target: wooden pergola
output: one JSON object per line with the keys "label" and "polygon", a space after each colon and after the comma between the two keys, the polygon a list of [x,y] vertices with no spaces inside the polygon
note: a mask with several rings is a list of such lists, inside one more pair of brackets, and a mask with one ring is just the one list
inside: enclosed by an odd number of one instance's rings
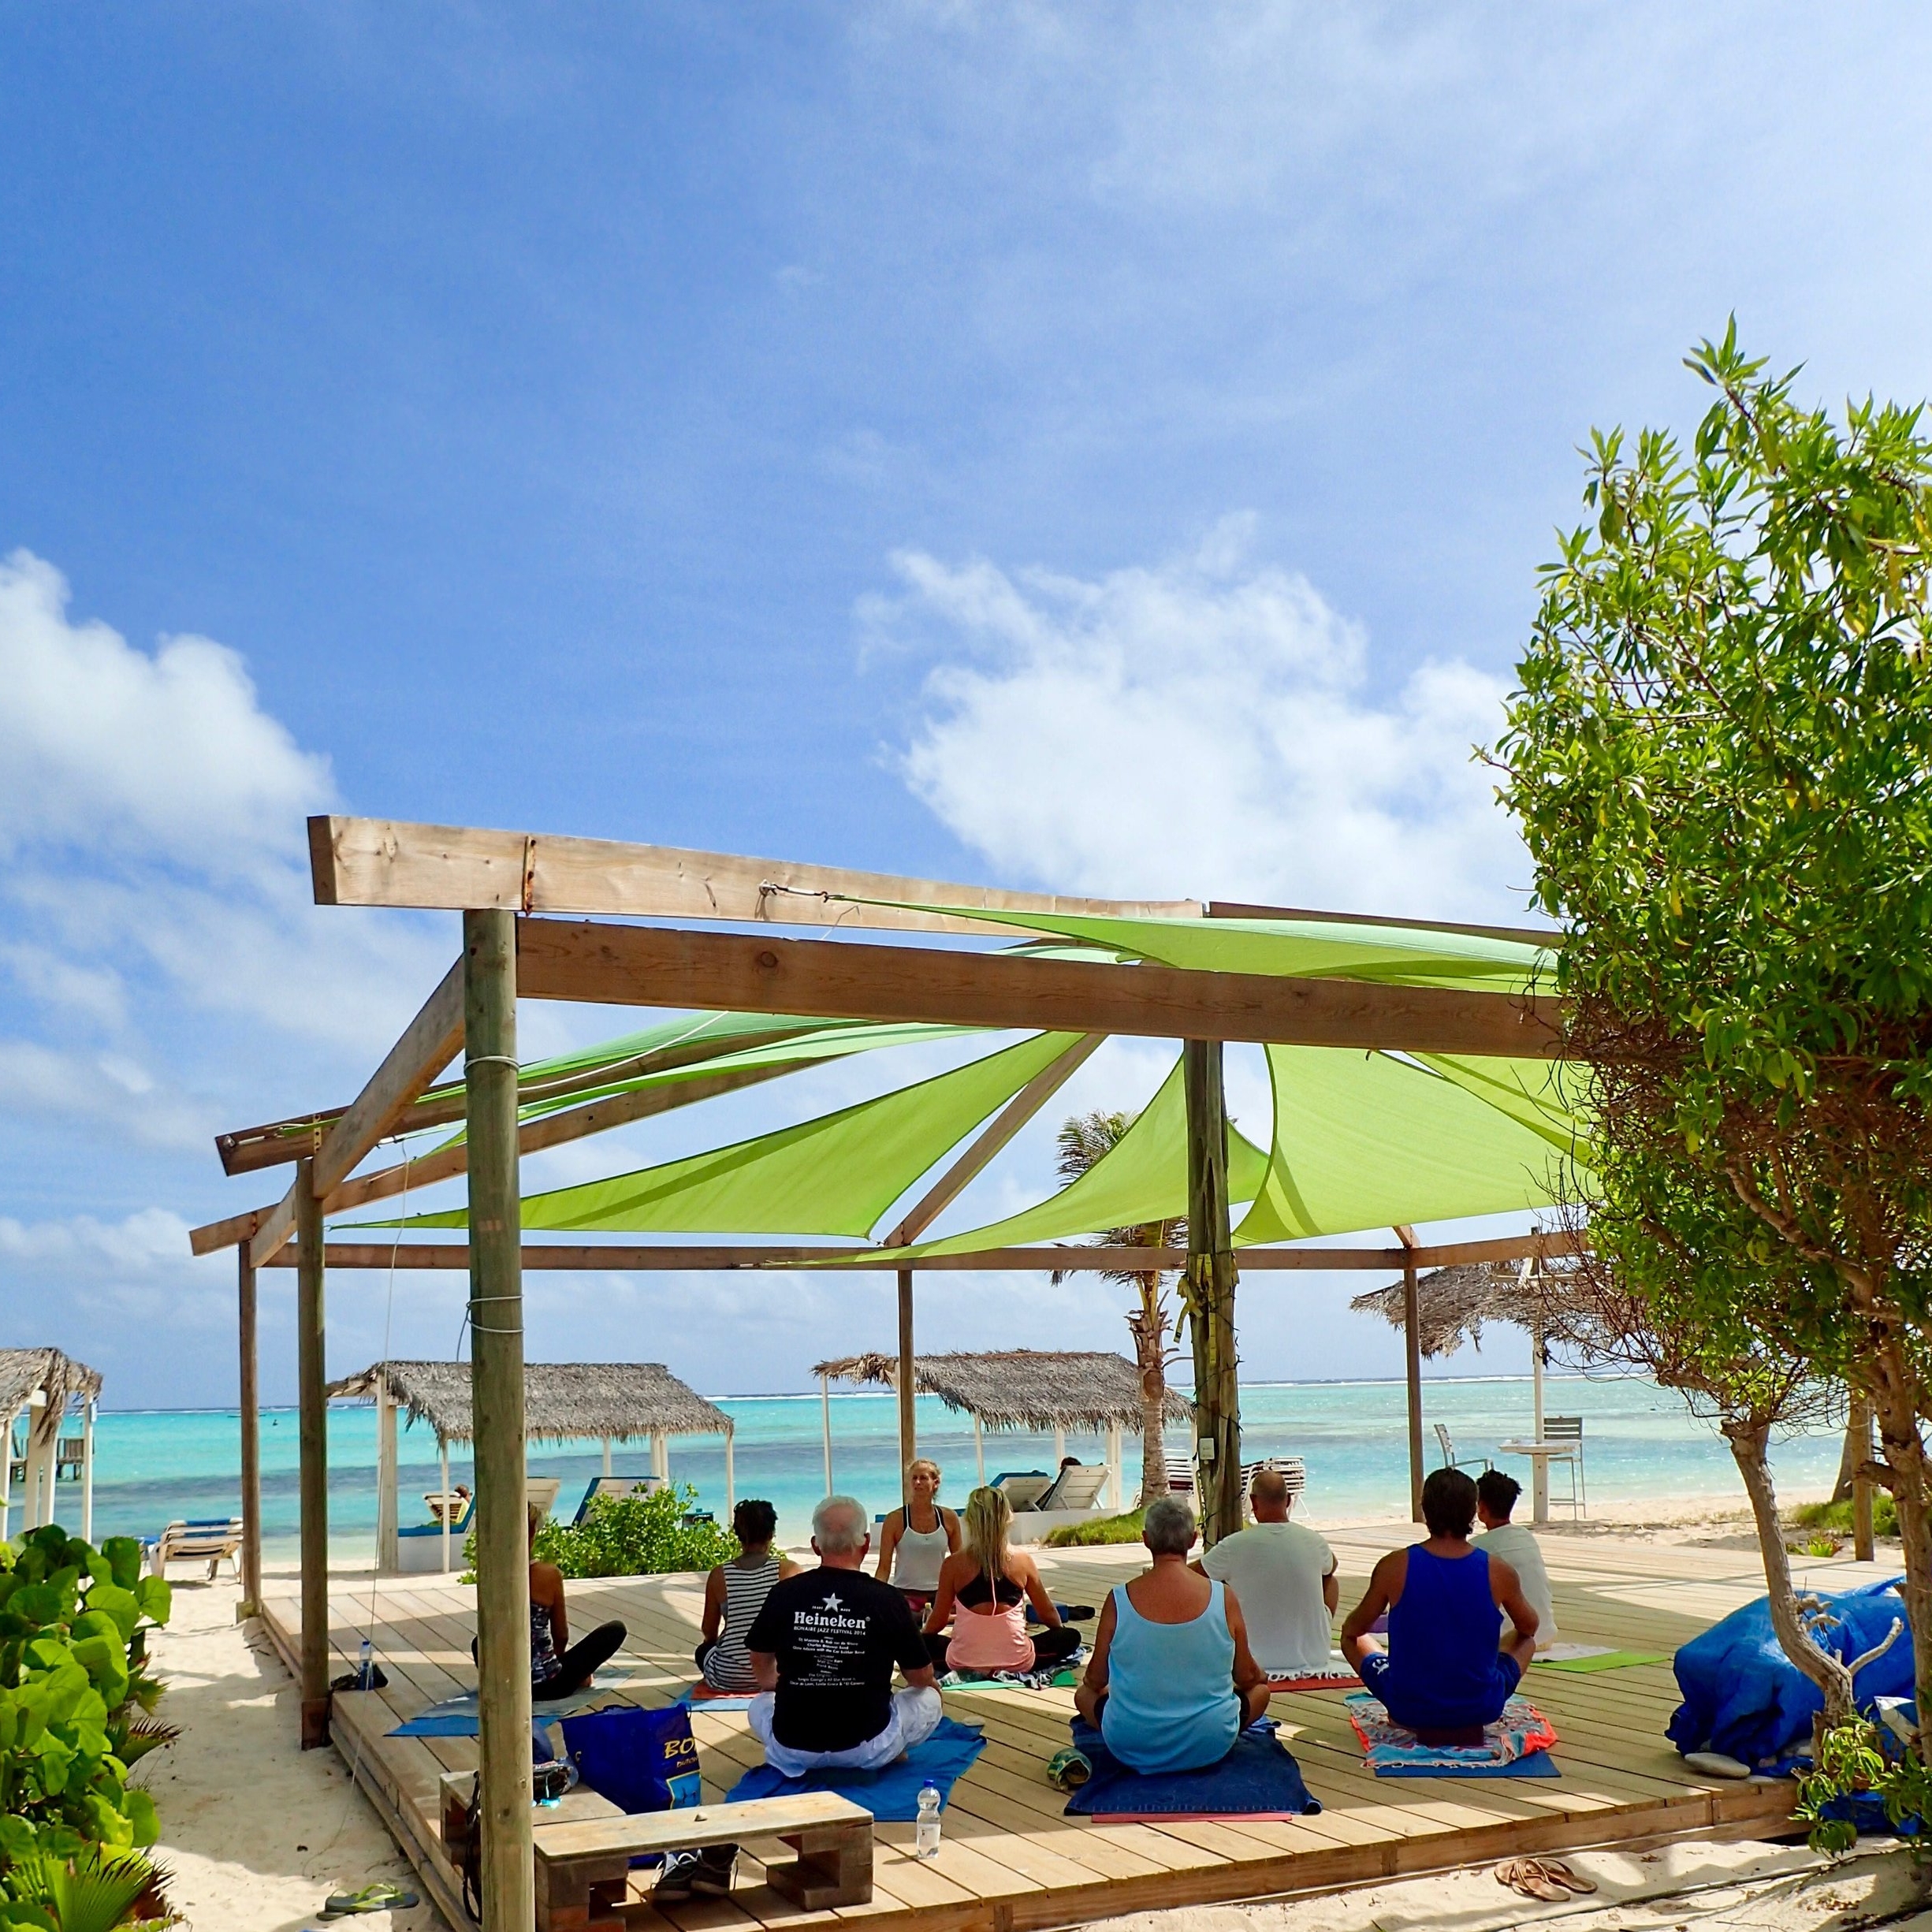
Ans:
{"label": "wooden pergola", "polygon": [[[519,999],[1070,1033],[1180,1039],[1187,1121],[1189,1246],[1186,1253],[1063,1245],[877,1261],[898,1275],[902,1450],[911,1454],[913,1274],[925,1267],[1070,1271],[1180,1268],[1205,1342],[1196,1403],[1204,1520],[1212,1535],[1240,1527],[1239,1429],[1234,1316],[1238,1262],[1230,1227],[1222,1050],[1227,1041],[1547,1059],[1561,1057],[1560,1012],[1550,996],[1357,979],[1190,970],[880,942],[877,932],[1011,939],[1014,929],[976,913],[1295,919],[1475,933],[1547,944],[1554,934],[1208,903],[1122,903],[1013,892],[672,848],[344,817],[315,817],[308,825],[316,903],[460,912],[463,951],[353,1101],[221,1137],[217,1146],[229,1174],[293,1166],[280,1201],[194,1231],[194,1251],[238,1250],[246,1599],[260,1599],[255,1326],[256,1271],[277,1264],[296,1269],[301,1467],[301,1688],[304,1745],[327,1738],[327,1524],[324,1308],[327,1268],[394,1266],[467,1270],[473,1357],[484,1924],[527,1927],[534,1915],[524,1536],[523,1271],[789,1267],[834,1256],[854,1265],[850,1249],[522,1245],[519,1156],[723,1090],[704,1081],[602,1099],[520,1123],[516,1015]],[[467,1243],[324,1245],[324,1217],[457,1174],[467,1176]],[[1246,1268],[1400,1268],[1412,1297],[1418,1268],[1541,1253],[1543,1235],[1428,1248],[1401,1227],[1394,1248],[1242,1249]],[[914,1242],[1074,1069],[1070,1052],[994,1118],[892,1233],[888,1248]],[[423,1160],[357,1173],[383,1141],[461,1119],[467,1136]],[[1421,1471],[1420,1368],[1414,1320],[1408,1323],[1412,1474]],[[711,929],[714,923],[827,928],[810,940]],[[423,1100],[458,1052],[464,1055],[461,1099]],[[649,927],[615,922],[638,918],[705,923]]]}

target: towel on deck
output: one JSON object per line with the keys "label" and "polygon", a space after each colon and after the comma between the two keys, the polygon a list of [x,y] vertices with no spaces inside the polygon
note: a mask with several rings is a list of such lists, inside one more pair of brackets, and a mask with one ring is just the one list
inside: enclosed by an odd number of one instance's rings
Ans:
{"label": "towel on deck", "polygon": [[1344,1706],[1364,1749],[1366,1762],[1376,1776],[1554,1777],[1559,1774],[1547,1751],[1558,1740],[1552,1725],[1527,1699],[1514,1695],[1508,1701],[1499,1719],[1486,1728],[1482,1746],[1463,1747],[1425,1745],[1410,1729],[1395,1724],[1380,1701],[1365,1690],[1346,1697]]}
{"label": "towel on deck", "polygon": [[1073,1792],[1065,1808],[1067,1815],[1106,1817],[1300,1816],[1319,1814],[1323,1807],[1309,1792],[1296,1759],[1279,1740],[1274,1721],[1264,1718],[1245,1729],[1227,1756],[1213,1766],[1195,1770],[1152,1774],[1136,1772],[1112,1756],[1099,1731],[1078,1717],[1070,1724],[1074,1744],[1093,1766],[1090,1779]]}
{"label": "towel on deck", "polygon": [[936,1729],[903,1759],[871,1772],[840,1768],[813,1770],[798,1778],[787,1778],[769,1765],[760,1765],[743,1774],[728,1795],[727,1803],[813,1792],[832,1792],[865,1807],[879,1822],[910,1822],[917,1819],[918,1792],[929,1781],[940,1790],[943,1808],[953,1785],[985,1748],[980,1728],[943,1717]]}
{"label": "towel on deck", "polygon": [[1355,1672],[1344,1666],[1336,1670],[1305,1673],[1268,1680],[1271,1692],[1295,1692],[1311,1690],[1361,1688],[1361,1680]]}
{"label": "towel on deck", "polygon": [[[477,1737],[479,1733],[478,1696],[474,1691],[429,1706],[387,1734],[393,1737]],[[628,1699],[627,1692],[632,1686],[622,1681],[609,1684],[593,1684],[562,1699],[533,1701],[532,1714],[536,1722],[546,1723]]]}
{"label": "towel on deck", "polygon": [[702,1680],[690,1688],[676,1701],[691,1708],[717,1712],[745,1711],[749,1709],[754,1693],[739,1694],[717,1690]]}
{"label": "towel on deck", "polygon": [[1559,1644],[1547,1653],[1538,1653],[1533,1660],[1536,1667],[1580,1673],[1595,1673],[1668,1661],[1664,1654]]}
{"label": "towel on deck", "polygon": [[[1675,1653],[1674,1668],[1683,1701],[1670,1721],[1666,1734],[1681,1752],[1714,1751],[1761,1769],[1809,1755],[1813,1716],[1823,1707],[1819,1688],[1786,1657],[1772,1627],[1767,1600],[1761,1595],[1687,1643]],[[1883,1643],[1893,1619],[1906,1620],[1895,1578],[1854,1591],[1822,1596],[1828,1620],[1812,1622],[1815,1640],[1846,1662]],[[1856,1686],[1859,1708],[1869,1714],[1877,1696],[1912,1695],[1914,1660],[1908,1636],[1860,1670]]]}

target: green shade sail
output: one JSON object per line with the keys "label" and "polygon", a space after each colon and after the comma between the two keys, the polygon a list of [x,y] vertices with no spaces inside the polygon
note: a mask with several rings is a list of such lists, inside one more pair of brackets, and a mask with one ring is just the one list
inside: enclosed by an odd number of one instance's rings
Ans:
{"label": "green shade sail", "polygon": [[[1153,1097],[1116,1146],[1083,1175],[1047,1201],[996,1223],[895,1252],[912,1256],[971,1253],[992,1248],[1020,1245],[1184,1216],[1187,1205],[1186,1123],[1181,1064],[1178,1062]],[[1252,1201],[1263,1184],[1268,1158],[1230,1126],[1228,1141],[1229,1189],[1233,1201]]]}
{"label": "green shade sail", "polygon": [[[1078,1034],[1038,1034],[956,1070],[797,1126],[663,1165],[527,1197],[521,1205],[525,1229],[586,1232],[732,1233],[865,1236],[899,1197],[961,1140],[1072,1045]],[[467,1211],[459,1209],[367,1225],[459,1228],[467,1225]],[[719,1059],[697,1070],[714,1073],[730,1063]]]}
{"label": "green shade sail", "polygon": [[1412,1223],[1455,1219],[1545,1205],[1576,1189],[1573,1161],[1584,1152],[1580,1123],[1563,1107],[1556,1068],[1548,1063],[1478,1059],[1446,1063],[1439,1070],[1380,1053],[1279,1045],[1266,1048],[1274,1094],[1275,1130],[1267,1179],[1234,1238],[1242,1246]]}

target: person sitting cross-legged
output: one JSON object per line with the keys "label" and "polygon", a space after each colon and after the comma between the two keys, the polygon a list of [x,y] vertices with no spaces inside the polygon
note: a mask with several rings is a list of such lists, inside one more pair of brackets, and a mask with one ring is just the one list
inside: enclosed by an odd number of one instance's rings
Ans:
{"label": "person sitting cross-legged", "polygon": [[1142,1539],[1152,1558],[1148,1571],[1110,1591],[1096,1627],[1092,1656],[1074,1699],[1081,1716],[1099,1731],[1109,1753],[1130,1768],[1148,1774],[1196,1770],[1216,1764],[1232,1750],[1243,1727],[1265,1713],[1270,1698],[1265,1675],[1251,1654],[1240,1603],[1226,1584],[1194,1572],[1187,1562],[1196,1528],[1193,1511],[1184,1498],[1158,1496],[1146,1507]]}
{"label": "person sitting cross-legged", "polygon": [[1536,1647],[1539,1655],[1559,1642],[1550,1584],[1539,1546],[1532,1530],[1510,1520],[1521,1489],[1516,1480],[1503,1472],[1491,1470],[1476,1478],[1477,1513],[1484,1531],[1475,1546],[1495,1558],[1502,1558],[1516,1571],[1524,1598],[1536,1614]]}
{"label": "person sitting cross-legged", "polygon": [[1285,1479],[1278,1471],[1262,1468],[1253,1476],[1249,1495],[1254,1524],[1218,1541],[1192,1568],[1232,1586],[1242,1607],[1253,1652],[1270,1679],[1286,1679],[1330,1671],[1332,1618],[1339,1599],[1335,1558],[1324,1539],[1313,1529],[1290,1521],[1291,1500]]}
{"label": "person sitting cross-legged", "polygon": [[[1063,1622],[1030,1554],[1007,1547],[1012,1518],[1010,1505],[1000,1491],[982,1485],[970,1495],[962,1520],[963,1548],[945,1558],[925,1626],[929,1652],[936,1667],[981,1672],[1026,1672],[1065,1662],[1079,1647],[1079,1633]],[[1044,1626],[1036,1636],[1028,1635],[1023,1617],[1029,1601]]]}
{"label": "person sitting cross-legged", "polygon": [[[1365,1594],[1343,1624],[1340,1647],[1394,1723],[1415,1732],[1420,1743],[1434,1747],[1480,1746],[1487,1725],[1498,1719],[1533,1654],[1538,1620],[1510,1564],[1469,1541],[1476,1510],[1476,1484],[1462,1471],[1445,1467],[1431,1472],[1422,1488],[1422,1506],[1428,1538],[1379,1560]],[[1387,1647],[1370,1629],[1385,1610],[1388,1615]],[[1506,1612],[1513,1625],[1508,1641],[1498,1644]]]}
{"label": "person sitting cross-legged", "polygon": [[[812,1545],[821,1564],[774,1584],[744,1639],[760,1691],[748,1708],[749,1726],[764,1748],[766,1762],[789,1778],[825,1766],[872,1770],[891,1763],[929,1737],[941,1720],[942,1705],[925,1640],[903,1593],[861,1570],[870,1542],[868,1512],[855,1498],[840,1495],[825,1498],[813,1511]],[[892,1684],[895,1666],[908,1687],[895,1693]]]}

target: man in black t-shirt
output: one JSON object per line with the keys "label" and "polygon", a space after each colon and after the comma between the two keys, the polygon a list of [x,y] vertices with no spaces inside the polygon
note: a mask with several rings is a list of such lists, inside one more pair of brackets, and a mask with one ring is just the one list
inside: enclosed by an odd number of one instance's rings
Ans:
{"label": "man in black t-shirt", "polygon": [[[775,1584],[744,1639],[761,1690],[748,1709],[749,1727],[765,1746],[766,1762],[789,1778],[825,1766],[870,1770],[892,1762],[932,1734],[943,1712],[925,1643],[903,1593],[861,1570],[870,1542],[868,1513],[855,1498],[836,1495],[822,1500],[813,1513],[813,1545],[821,1565]],[[908,1688],[892,1692],[894,1667],[903,1673]]]}

